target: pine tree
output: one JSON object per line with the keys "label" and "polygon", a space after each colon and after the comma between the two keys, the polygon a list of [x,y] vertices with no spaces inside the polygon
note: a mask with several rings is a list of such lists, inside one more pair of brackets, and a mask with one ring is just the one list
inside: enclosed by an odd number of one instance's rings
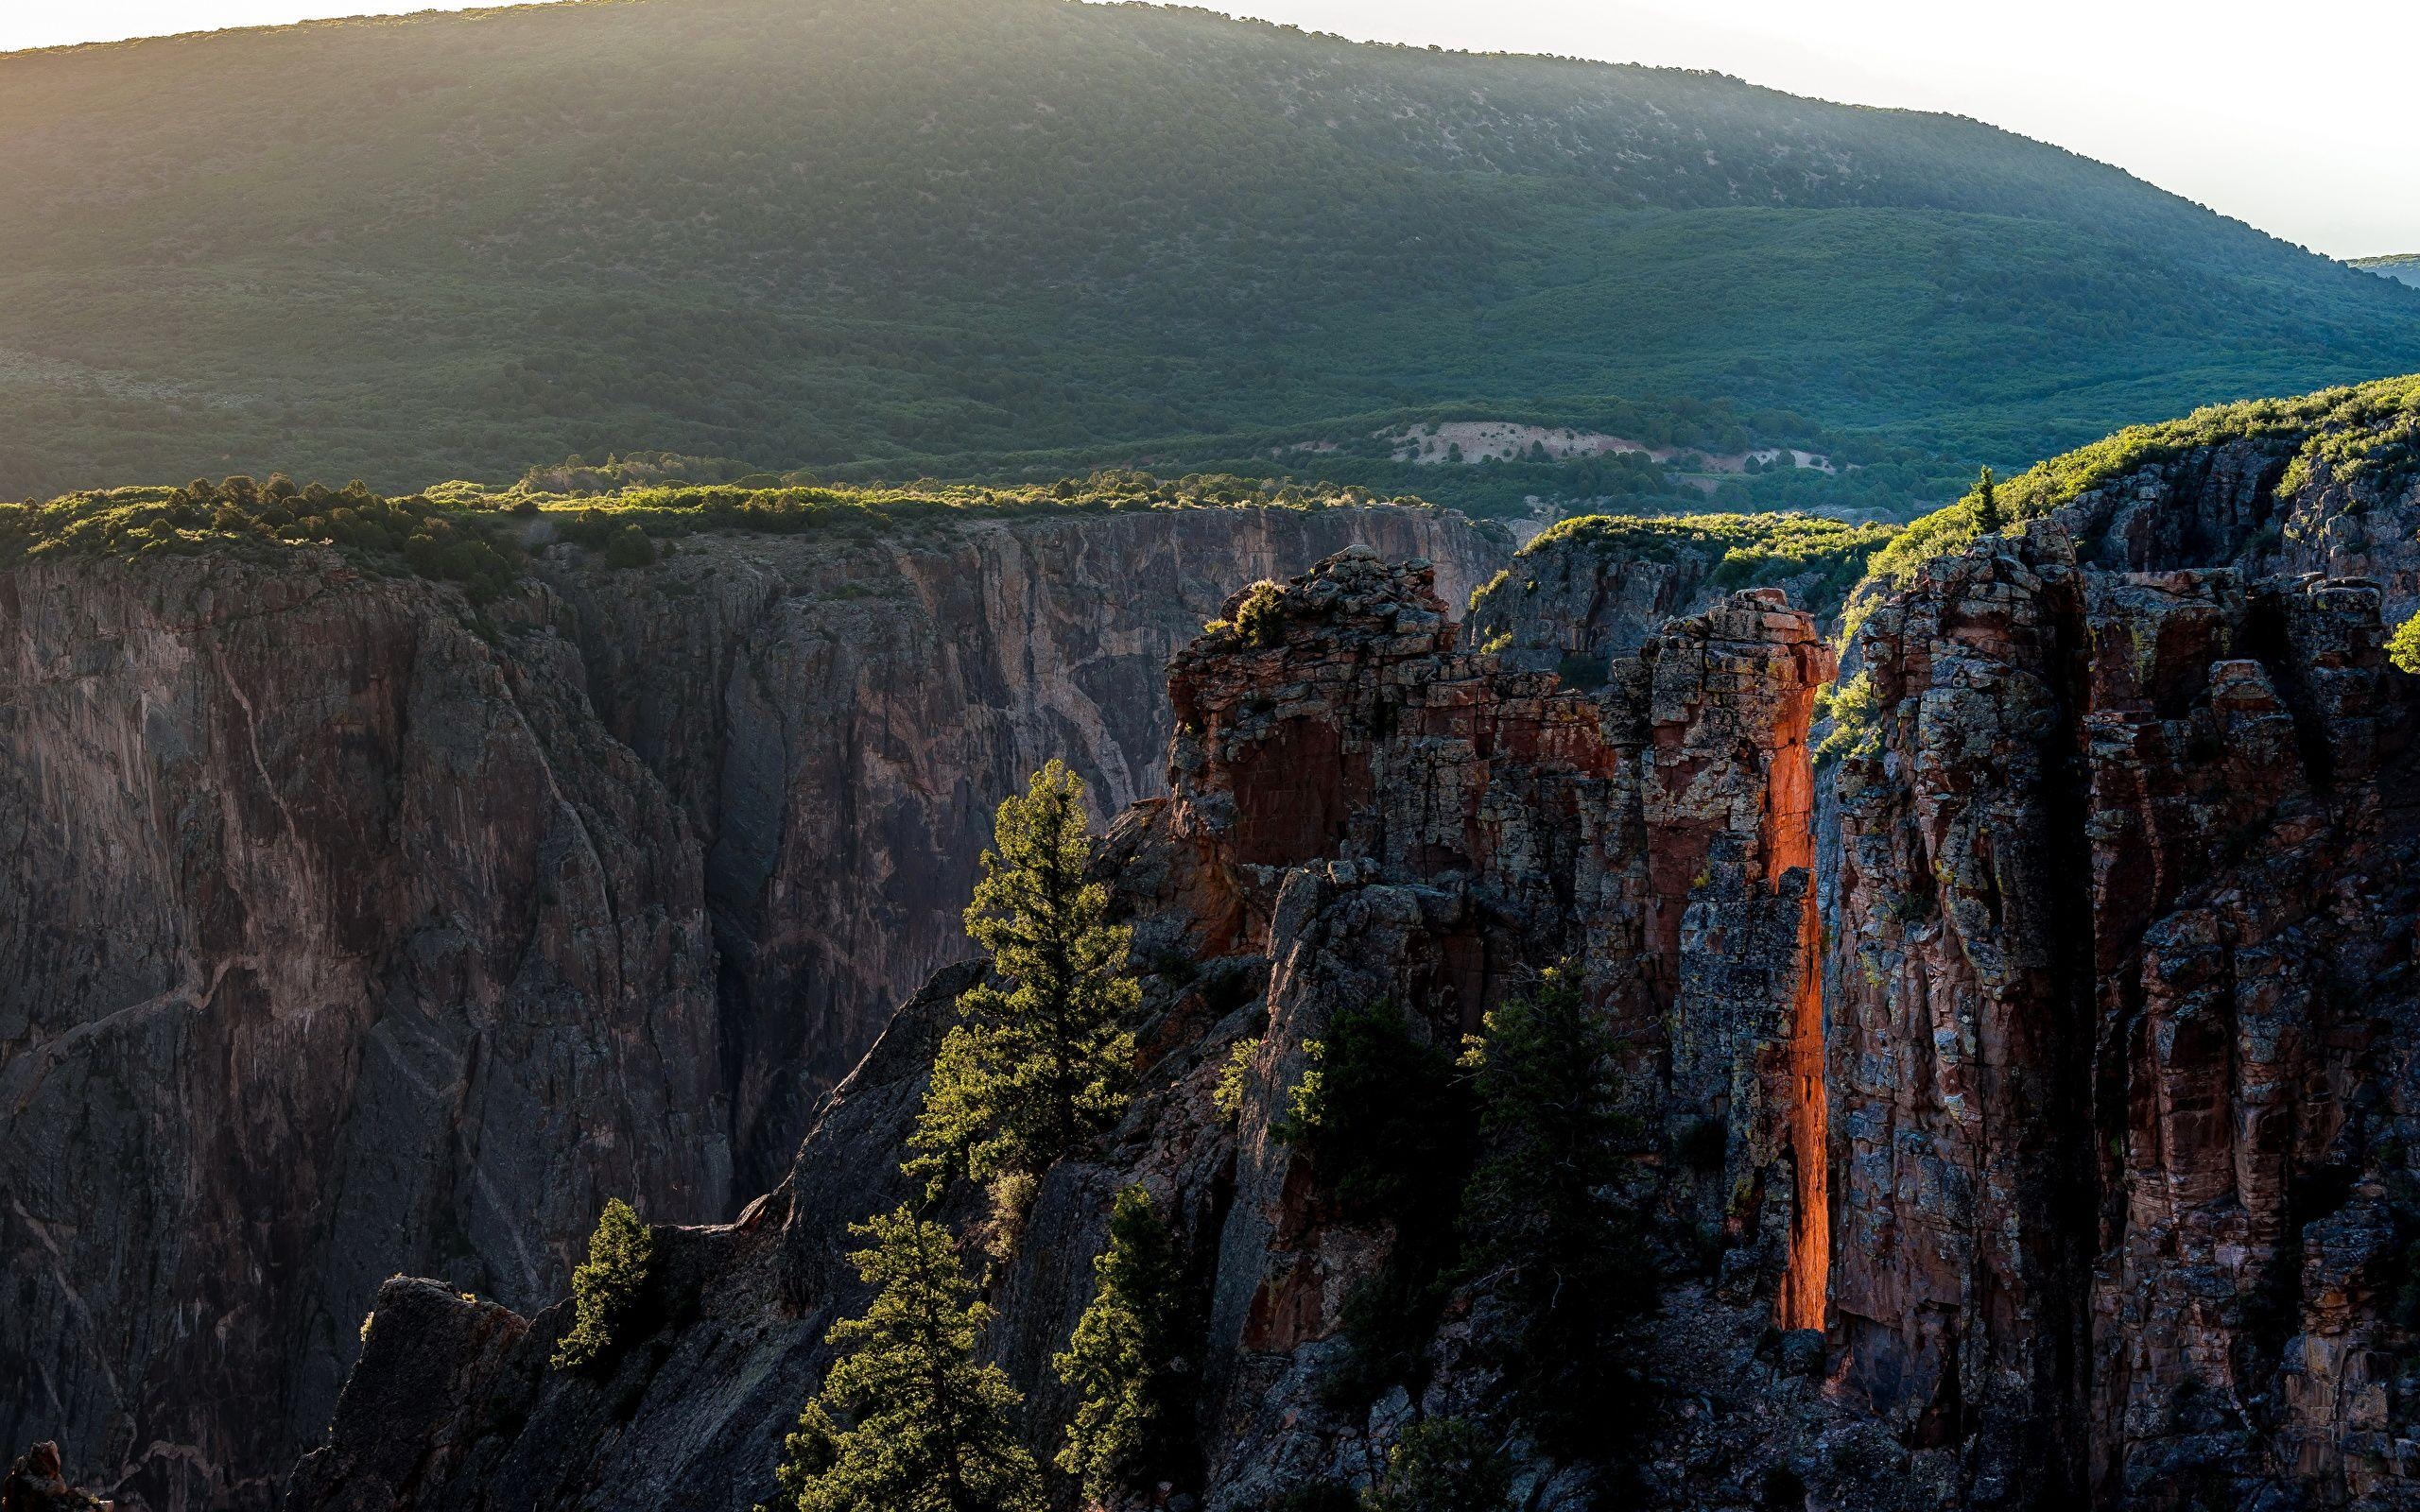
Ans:
{"label": "pine tree", "polygon": [[1123,1022],[1139,1002],[1139,987],[1125,971],[1132,931],[1106,924],[1107,889],[1084,878],[1090,852],[1080,782],[1055,759],[1032,778],[1028,793],[1003,801],[995,819],[995,850],[983,853],[983,873],[965,916],[967,932],[992,955],[993,975],[959,999],[959,1021],[943,1040],[912,1143],[908,1172],[928,1177],[934,1195],[953,1173],[985,1181],[1008,1172],[1039,1173],[1080,1141],[1113,1125],[1125,1109],[1132,1074],[1133,1039]]}
{"label": "pine tree", "polygon": [[991,1314],[964,1275],[948,1228],[915,1217],[905,1206],[851,1228],[871,1244],[849,1259],[877,1293],[865,1314],[835,1324],[825,1340],[840,1352],[786,1443],[786,1461],[779,1472],[784,1506],[802,1512],[1044,1512],[1039,1469],[1014,1432],[1022,1399],[1000,1367],[974,1363],[975,1345]]}
{"label": "pine tree", "polygon": [[629,1316],[644,1283],[651,1248],[650,1231],[629,1203],[617,1198],[609,1200],[591,1237],[588,1261],[576,1268],[572,1280],[576,1322],[560,1342],[549,1362],[557,1369],[575,1369],[589,1366],[608,1355],[617,1343],[615,1335]]}
{"label": "pine tree", "polygon": [[1136,1184],[1119,1192],[1113,1207],[1108,1248],[1095,1260],[1097,1292],[1073,1332],[1068,1350],[1053,1357],[1053,1367],[1062,1382],[1080,1390],[1080,1402],[1056,1465],[1078,1480],[1086,1500],[1098,1503],[1119,1488],[1143,1484],[1167,1458],[1177,1413],[1175,1366],[1182,1279],[1174,1241],[1145,1189]]}
{"label": "pine tree", "polygon": [[1975,516],[1979,533],[1982,535],[1997,535],[2004,529],[2005,520],[1996,497],[1995,474],[1987,465],[1981,469],[1976,488],[1977,499]]}
{"label": "pine tree", "polygon": [[1510,1355],[1512,1382],[1526,1411],[1549,1440],[1584,1428],[1608,1406],[1616,1380],[1610,1330],[1652,1302],[1651,1274],[1634,1215],[1619,1195],[1628,1164],[1622,1149],[1637,1126],[1620,1108],[1613,1026],[1586,1005],[1578,974],[1564,967],[1545,972],[1532,991],[1489,1015],[1478,1077],[1481,1137],[1487,1153],[1472,1174],[1464,1197],[1466,1252],[1475,1264],[1497,1277],[1520,1323]]}

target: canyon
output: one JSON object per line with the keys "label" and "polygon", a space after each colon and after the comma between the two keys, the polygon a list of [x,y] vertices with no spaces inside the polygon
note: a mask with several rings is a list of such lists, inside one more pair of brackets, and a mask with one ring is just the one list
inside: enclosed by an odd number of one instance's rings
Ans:
{"label": "canyon", "polygon": [[[1499,1421],[1520,1506],[2399,1507],[2414,1501],[2420,1396],[2413,1386],[2412,947],[2420,915],[2411,682],[2386,662],[2384,617],[2412,606],[2405,532],[2420,491],[2313,469],[2283,490],[2290,448],[2245,439],[2148,461],[2026,523],[1870,587],[1847,668],[1868,695],[1815,711],[1834,653],[1777,588],[1720,596],[1637,640],[1591,689],[1462,644],[1427,563],[1345,551],[1176,656],[1169,795],[1128,808],[1102,849],[1147,973],[1140,1095],[1118,1129],[1048,1174],[1016,1249],[986,1280],[998,1314],[983,1346],[1026,1392],[1038,1444],[1071,1405],[1045,1368],[1083,1306],[1111,1193],[1139,1180],[1172,1219],[1200,1296],[1199,1503],[1238,1511],[1375,1474],[1385,1446],[1423,1417]],[[569,1307],[524,1316],[423,1280],[389,1282],[329,1441],[296,1472],[294,1507],[741,1506],[763,1495],[787,1417],[827,1361],[822,1331],[865,1297],[835,1262],[842,1225],[903,1194],[893,1162],[965,967],[937,975],[825,1108],[786,1178],[734,1225],[672,1230],[643,1325],[602,1380],[544,1367]],[[1340,1203],[1278,1117],[1340,1013],[1388,1003],[1414,1038],[1449,1045],[1545,962],[1573,961],[1619,1035],[1637,1135],[1634,1201],[1652,1224],[1664,1298],[1623,1345],[1644,1405],[1580,1455],[1547,1452],[1506,1412],[1501,1308],[1485,1277],[1450,1276],[1411,1372],[1363,1402],[1327,1386],[1354,1347],[1353,1301],[1415,1236]],[[1249,1074],[1232,1125],[1210,1094],[1236,1045]],[[959,1192],[943,1214],[971,1225],[979,1196]]]}
{"label": "canyon", "polygon": [[10,1440],[63,1437],[76,1473],[132,1507],[268,1506],[294,1459],[323,1432],[381,1281],[406,1270],[527,1310],[558,1297],[600,1204],[620,1194],[660,1222],[716,1222],[782,1178],[820,1095],[859,1060],[902,996],[969,948],[958,923],[996,798],[1051,755],[1082,772],[1105,816],[1159,791],[1170,724],[1160,670],[1237,582],[1288,574],[1351,542],[1431,560],[1457,593],[1496,570],[1510,547],[1454,514],[1410,508],[1149,510],[1074,520],[978,521],[887,539],[700,535],[647,571],[616,571],[534,525],[530,576],[481,608],[436,583],[368,574],[329,550],[262,565],[218,552],[110,563],[36,557],[0,573],[0,826],[9,857],[0,897],[0,1168],[9,1173],[0,1211],[0,1428]]}
{"label": "canyon", "polygon": [[[1113,1194],[1140,1183],[1177,1238],[1190,1313],[1188,1468],[1131,1504],[1245,1512],[1368,1485],[1415,1421],[1487,1424],[1525,1509],[2403,1507],[2420,1503],[2420,1202],[2412,950],[2420,933],[2419,684],[2389,662],[2386,628],[2420,607],[2420,486],[2392,457],[2377,433],[2256,431],[2135,453],[2006,531],[1876,561],[1836,646],[1808,578],[1720,586],[1712,555],[1623,553],[1569,534],[1522,554],[1433,511],[1177,511],[968,527],[918,545],[692,537],[654,568],[614,573],[569,546],[543,549],[516,592],[473,613],[430,586],[187,558],[135,565],[118,594],[72,593],[31,562],[8,577],[20,669],[5,706],[26,760],[9,788],[31,907],[0,930],[26,956],[7,1092],[13,1189],[9,1224],[20,1438],[69,1429],[69,1469],[143,1504],[263,1504],[279,1495],[278,1450],[313,1446],[282,1489],[291,1510],[746,1508],[769,1497],[783,1435],[831,1360],[825,1331],[864,1305],[847,1227],[912,1194],[897,1162],[955,999],[981,976],[955,925],[991,803],[1048,755],[1069,755],[1108,823],[1095,864],[1134,937],[1139,1091],[1119,1125],[1053,1166],[981,1279],[994,1315],[981,1347],[1024,1394],[1029,1438],[1046,1456],[1074,1402],[1049,1366],[1088,1300]],[[1625,1177],[1660,1299],[1611,1347],[1632,1405],[1576,1447],[1530,1431],[1515,1400],[1502,1278],[1432,1263],[1402,1358],[1365,1369],[1369,1308],[1438,1237],[1345,1197],[1288,1113],[1339,1023],[1373,1011],[1442,1055],[1559,961],[1615,1036]],[[551,1369],[567,1261],[605,1195],[630,1194],[656,1228],[641,1301],[602,1369]],[[212,1414],[225,1393],[268,1382],[285,1416]],[[963,1182],[935,1211],[964,1233],[992,1221]]]}

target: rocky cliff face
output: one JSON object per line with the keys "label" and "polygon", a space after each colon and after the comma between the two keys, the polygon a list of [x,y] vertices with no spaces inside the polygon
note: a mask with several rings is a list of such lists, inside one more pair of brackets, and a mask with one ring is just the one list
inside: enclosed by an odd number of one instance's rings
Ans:
{"label": "rocky cliff face", "polygon": [[1882,722],[1841,777],[1841,855],[1828,1044],[1841,1198],[1833,1304],[1841,1388],[1872,1403],[1972,1506],[2409,1505],[2414,1500],[2408,1278],[2414,1212],[2405,1158],[2411,1095],[2408,966],[2415,921],[2411,680],[2383,665],[2378,585],[2366,579],[2258,576],[2261,527],[2311,503],[2274,499],[2275,464],[2246,447],[2199,455],[2086,496],[2024,534],[1938,563],[1875,614],[1864,642]]}
{"label": "rocky cliff face", "polygon": [[329,556],[268,569],[208,555],[109,565],[45,557],[0,575],[0,831],[10,836],[0,900],[0,1239],[9,1300],[0,1318],[0,1441],[61,1435],[88,1479],[130,1506],[265,1505],[296,1450],[321,1432],[380,1279],[408,1269],[526,1310],[555,1295],[605,1195],[629,1195],[654,1219],[713,1221],[784,1171],[818,1095],[872,1043],[889,1002],[962,948],[957,923],[993,803],[1045,757],[1065,754],[1110,806],[1154,793],[1169,732],[1158,669],[1237,582],[1283,574],[1354,541],[1434,558],[1461,590],[1494,569],[1498,550],[1453,515],[1382,510],[1162,512],[953,527],[902,541],[700,537],[655,569],[613,573],[570,545],[540,552],[536,578],[480,613],[427,583],[363,579]]}
{"label": "rocky cliff face", "polygon": [[1566,682],[1587,687],[1602,678],[1611,660],[1634,655],[1674,618],[1700,613],[1731,594],[1753,588],[1776,588],[1828,630],[1844,596],[1862,576],[1867,559],[1890,540],[1892,526],[1858,526],[1803,515],[1682,515],[1660,517],[1593,517],[1565,521],[1529,542],[1505,570],[1471,598],[1467,637],[1516,666],[1560,673]]}
{"label": "rocky cliff face", "polygon": [[[1482,1282],[1451,1288],[1409,1373],[1364,1406],[1322,1389],[1349,1345],[1350,1301],[1410,1236],[1342,1207],[1274,1118],[1340,1009],[1391,1001],[1415,1037],[1450,1041],[1535,963],[1571,954],[1624,1036],[1641,1133],[1633,1197],[1651,1221],[1666,1305],[1625,1341],[1642,1404],[1594,1461],[1555,1458],[1512,1434],[1521,1506],[2397,1507],[2420,1504],[2420,1182],[2411,1172],[2420,845],[2412,681],[2385,665],[2381,614],[2418,580],[2389,525],[2420,498],[2313,475],[2286,496],[2277,447],[2245,442],[2171,456],[1921,572],[1873,608],[1854,654],[1871,696],[1839,704],[1843,758],[1816,776],[1806,754],[1814,689],[1832,670],[1806,617],[1758,592],[1642,634],[1592,691],[1463,645],[1421,570],[1343,556],[1175,661],[1172,794],[1129,811],[1104,856],[1151,963],[1144,1095],[1115,1135],[1050,1174],[1017,1257],[991,1279],[1001,1316],[986,1345],[1026,1388],[1040,1446],[1069,1408],[1044,1367],[1081,1309],[1110,1194],[1141,1179],[1175,1218],[1200,1289],[1200,1497],[1221,1512],[1328,1481],[1363,1484],[1412,1418],[1451,1413],[1509,1428],[1492,1338],[1503,1320]],[[676,1254],[715,1256],[694,1304],[672,1297],[603,1386],[540,1368],[563,1310],[524,1323],[414,1282],[389,1286],[396,1355],[355,1373],[333,1440],[296,1479],[297,1507],[473,1506],[499,1485],[531,1505],[740,1507],[765,1492],[783,1419],[822,1366],[821,1328],[860,1299],[833,1270],[835,1226],[886,1202],[946,980],[912,1006],[827,1115],[787,1182],[737,1227],[675,1235]],[[1234,1044],[1253,1045],[1241,1117],[1220,1122],[1209,1088]]]}
{"label": "rocky cliff face", "polygon": [[[1824,1271],[1823,1142],[1798,1093],[1812,975],[1808,705],[1830,662],[1807,618],[1762,593],[1668,630],[1594,696],[1461,650],[1426,562],[1394,569],[1357,550],[1322,564],[1248,627],[1213,635],[1175,662],[1173,797],[1130,809],[1106,849],[1150,977],[1144,1090],[1119,1130],[1046,1178],[1015,1256],[991,1281],[1000,1315],[985,1344],[1028,1392],[1035,1440],[1046,1446],[1069,1405],[1045,1368],[1085,1302],[1111,1193],[1141,1180],[1182,1234],[1200,1293],[1200,1496],[1211,1508],[1257,1508],[1289,1488],[1361,1479],[1417,1413],[1495,1413],[1503,1394],[1484,1283],[1466,1283],[1445,1306],[1415,1380],[1352,1406],[1321,1388],[1345,1351],[1348,1304],[1411,1236],[1337,1207],[1321,1172],[1274,1128],[1314,1040],[1344,1006],[1395,1003],[1413,1036],[1450,1042],[1539,963],[1579,955],[1601,1006],[1628,1028],[1637,1101],[1718,1128],[1712,1160],[1651,1184],[1683,1228],[1700,1210],[1716,1214],[1726,1295],[1700,1297],[1689,1312],[1738,1348],[1723,1364],[1793,1400],[1800,1414],[1763,1431],[1803,1436],[1837,1415],[1754,1350],[1776,1314],[1817,1305],[1791,1278]],[[603,1383],[543,1369],[565,1308],[527,1322],[421,1282],[390,1282],[329,1444],[297,1473],[294,1507],[599,1506],[745,1506],[768,1494],[781,1431],[824,1363],[822,1330],[863,1297],[835,1271],[838,1227],[890,1202],[937,1010],[957,987],[943,980],[914,1004],[836,1100],[785,1184],[733,1228],[679,1232],[650,1321]],[[1521,1476],[1543,1505],[1587,1505],[1602,1465],[1529,1453]],[[1228,1125],[1209,1094],[1232,1046],[1253,1043],[1241,1114]],[[1657,1488],[1661,1504],[1693,1505],[1699,1484],[1683,1470]]]}

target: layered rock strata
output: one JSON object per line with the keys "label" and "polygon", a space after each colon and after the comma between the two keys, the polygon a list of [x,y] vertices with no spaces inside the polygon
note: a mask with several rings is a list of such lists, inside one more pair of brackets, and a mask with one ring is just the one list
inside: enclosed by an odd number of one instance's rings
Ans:
{"label": "layered rock strata", "polygon": [[533,577],[479,610],[427,582],[370,578],[320,551],[270,567],[206,554],[114,564],[44,555],[0,573],[0,1443],[60,1435],[94,1482],[130,1506],[264,1506],[296,1452],[322,1431],[381,1279],[406,1269],[526,1310],[558,1294],[602,1200],[618,1194],[663,1221],[714,1221],[780,1178],[820,1093],[860,1057],[898,996],[965,947],[957,924],[994,802],[1047,756],[1066,756],[1111,808],[1158,791],[1169,730],[1159,669],[1238,582],[1287,573],[1354,541],[1434,558],[1459,590],[1492,572],[1502,549],[1452,514],[1386,509],[1166,511],[930,526],[894,539],[693,536],[655,568],[614,572],[572,545],[538,546]]}

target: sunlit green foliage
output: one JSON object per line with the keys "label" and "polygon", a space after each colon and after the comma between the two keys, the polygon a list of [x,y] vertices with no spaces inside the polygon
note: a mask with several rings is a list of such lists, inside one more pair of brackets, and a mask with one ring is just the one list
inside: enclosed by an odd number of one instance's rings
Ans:
{"label": "sunlit green foliage", "polygon": [[863,1280],[878,1289],[866,1314],[836,1323],[825,1337],[838,1354],[785,1445],[780,1512],[1042,1512],[1046,1505],[1037,1465],[1016,1434],[1022,1398],[999,1366],[974,1362],[976,1344],[992,1314],[963,1273],[949,1229],[900,1209],[851,1228],[868,1245],[849,1257]]}
{"label": "sunlit green foliage", "polygon": [[[1964,120],[1801,100],[1712,74],[1366,45],[1192,9],[1011,0],[597,0],[142,43],[0,59],[0,203],[43,210],[0,217],[0,497],[143,477],[285,466],[405,491],[450,474],[510,479],[538,459],[628,446],[736,458],[744,469],[872,467],[890,476],[1053,476],[1106,461],[1258,464],[1503,510],[1528,493],[1621,500],[1662,485],[1634,461],[1468,466],[1424,489],[1384,457],[1343,451],[1389,417],[1530,418],[1685,447],[1790,440],[1871,464],[1833,478],[1782,472],[1732,482],[1752,507],[1945,497],[1979,461],[2016,462],[2192,403],[2420,368],[2420,300],[2398,285],[2284,246],[2100,164]],[[1271,454],[1317,438],[1340,453]]]}
{"label": "sunlit green foliage", "polygon": [[1505,597],[1527,591],[1522,559],[1583,546],[1601,556],[1670,561],[1684,553],[1715,559],[1714,587],[1735,589],[1813,576],[1800,607],[1827,617],[1866,573],[1869,561],[1893,540],[1897,527],[1882,524],[1851,524],[1820,516],[1798,514],[1700,514],[1657,516],[1590,515],[1566,519],[1542,532],[1516,556],[1514,566],[1474,591],[1472,611],[1512,608]]}
{"label": "sunlit green foliage", "polygon": [[[2420,374],[2299,396],[2205,407],[2177,421],[2126,428],[2100,441],[2035,464],[2022,475],[1997,482],[1994,506],[2014,524],[2039,517],[2110,481],[2201,449],[2243,441],[2258,442],[2289,462],[2280,486],[2289,492],[2310,481],[2313,468],[2325,466],[2336,478],[2387,488],[2409,477],[2420,455]],[[1957,503],[1915,522],[1872,562],[1871,577],[1901,588],[1910,583],[1927,561],[1964,548],[1977,535],[1981,496],[1977,489]]]}
{"label": "sunlit green foliage", "polygon": [[1832,728],[1812,754],[1819,765],[1844,758],[1869,758],[1880,752],[1882,712],[1870,671],[1861,670],[1854,676],[1818,693],[1816,716],[1832,720]]}
{"label": "sunlit green foliage", "polygon": [[1239,1119],[1250,1078],[1252,1063],[1261,1051],[1264,1040],[1255,1037],[1237,1040],[1231,1046],[1213,1089],[1213,1104],[1222,1123],[1232,1126]]}
{"label": "sunlit green foliage", "polygon": [[[2298,396],[2205,407],[2177,421],[2128,428],[2087,446],[2038,463],[2018,477],[1996,481],[1992,507],[2014,527],[2072,502],[2088,491],[2144,468],[2167,463],[2201,448],[2252,441],[2285,464],[2278,488],[2290,494],[2320,476],[2389,493],[2420,473],[2420,374]],[[1979,486],[1956,503],[1914,521],[1874,558],[1842,620],[1843,641],[1857,633],[1881,589],[1910,586],[1928,562],[1964,551],[1981,532],[1982,495]]]}
{"label": "sunlit green foliage", "polygon": [[967,932],[991,956],[992,976],[959,997],[959,1021],[943,1039],[911,1144],[910,1173],[926,1178],[936,1193],[955,1174],[986,1182],[1006,1172],[1039,1173],[1080,1141],[1113,1125],[1127,1107],[1135,1050],[1126,1020],[1140,1001],[1140,988],[1127,969],[1131,930],[1107,924],[1108,889],[1086,876],[1091,850],[1080,781],[1056,759],[1033,776],[1026,794],[1003,800],[995,816],[994,847],[982,855],[983,874],[965,915]]}
{"label": "sunlit green foliage", "polygon": [[2387,640],[2385,649],[2392,665],[2406,673],[2420,674],[2420,614],[2415,614],[2399,623]]}
{"label": "sunlit green foliage", "polygon": [[263,481],[233,475],[216,485],[201,479],[179,488],[130,489],[67,497],[37,505],[0,505],[0,564],[52,553],[127,559],[222,550],[254,560],[274,560],[296,546],[329,545],[375,569],[456,582],[482,598],[508,585],[520,569],[522,554],[515,539],[475,511],[452,507],[420,497],[379,499],[356,481],[337,491],[317,483],[298,487],[281,473]]}
{"label": "sunlit green foliage", "polygon": [[[336,490],[315,482],[298,487],[282,474],[78,493],[39,504],[0,504],[0,566],[50,553],[133,559],[158,554],[227,553],[271,563],[297,547],[331,546],[366,570],[457,582],[477,602],[502,592],[526,566],[525,541],[534,527],[598,553],[609,567],[639,568],[664,555],[663,542],[693,534],[727,532],[918,540],[964,521],[1052,514],[1227,507],[1305,509],[1357,507],[1372,501],[1360,490],[1314,489],[1215,474],[1165,479],[1144,472],[1112,470],[1046,485],[747,485],[641,484],[606,496],[562,495],[454,482],[400,500],[377,497],[356,481]],[[659,457],[647,472],[675,467],[683,459]]]}
{"label": "sunlit green foliage", "polygon": [[1266,579],[1252,583],[1238,603],[1235,619],[1210,621],[1203,626],[1205,634],[1216,636],[1233,632],[1248,646],[1264,647],[1276,644],[1283,636],[1285,585]]}
{"label": "sunlit green foliage", "polygon": [[577,1369],[593,1366],[609,1357],[622,1340],[618,1337],[644,1286],[652,1247],[651,1233],[629,1204],[617,1198],[607,1201],[590,1243],[589,1259],[572,1274],[575,1323],[558,1344],[549,1363],[557,1369]]}
{"label": "sunlit green foliage", "polygon": [[1064,1351],[1052,1358],[1060,1381],[1079,1391],[1079,1404],[1055,1464],[1077,1480],[1085,1498],[1098,1503],[1122,1488],[1149,1484],[1167,1463],[1184,1428],[1177,1361],[1181,1349],[1182,1270],[1173,1238],[1144,1188],[1131,1185],[1118,1193],[1111,1215],[1108,1247],[1095,1259],[1096,1290]]}

